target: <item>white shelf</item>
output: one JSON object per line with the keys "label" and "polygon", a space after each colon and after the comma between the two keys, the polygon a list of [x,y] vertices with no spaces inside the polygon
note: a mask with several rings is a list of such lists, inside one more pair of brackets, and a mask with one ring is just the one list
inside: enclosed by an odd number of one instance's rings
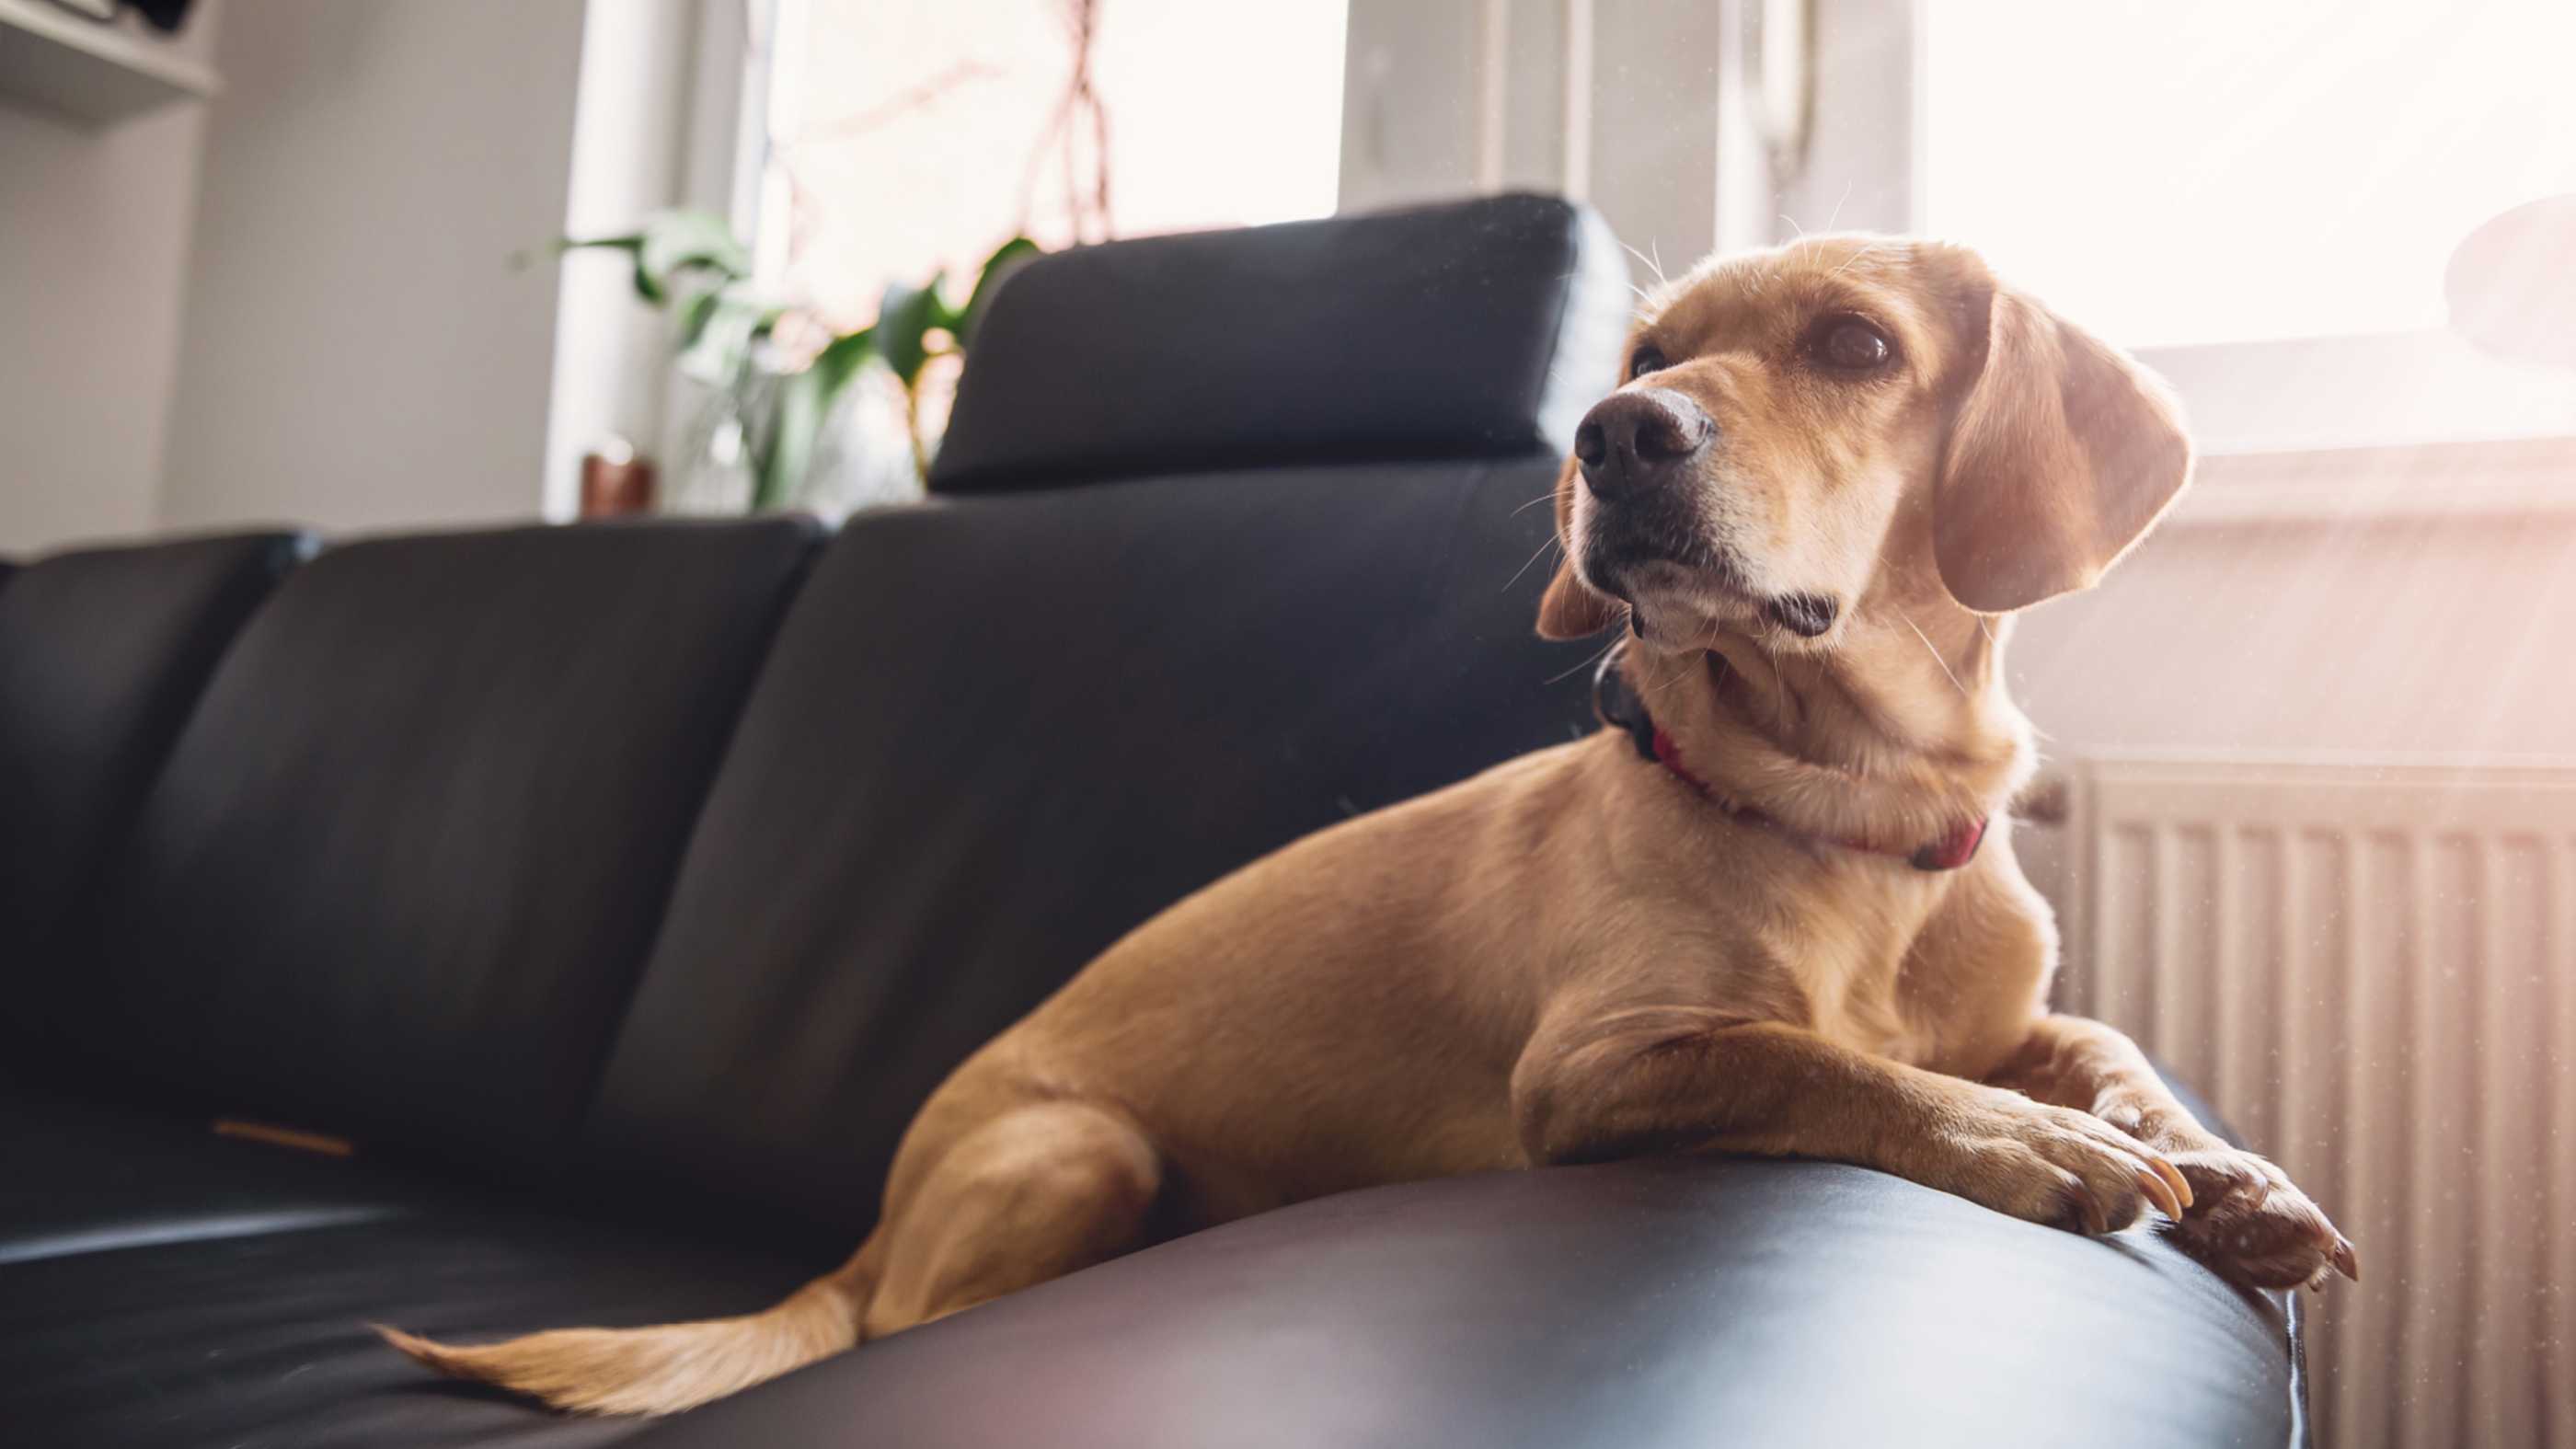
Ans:
{"label": "white shelf", "polygon": [[220,87],[214,72],[179,53],[173,44],[140,34],[130,16],[114,24],[95,22],[45,0],[0,0],[0,102],[34,107],[92,125],[106,125],[175,101],[210,98]]}

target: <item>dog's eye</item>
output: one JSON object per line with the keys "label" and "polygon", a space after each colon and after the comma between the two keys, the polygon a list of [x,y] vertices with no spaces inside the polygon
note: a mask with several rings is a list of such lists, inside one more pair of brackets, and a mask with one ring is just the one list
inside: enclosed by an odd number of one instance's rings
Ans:
{"label": "dog's eye", "polygon": [[1883,366],[1893,358],[1893,347],[1886,335],[1874,324],[1857,316],[1830,318],[1816,331],[1812,345],[1813,354],[1826,365],[1845,371],[1865,371]]}
{"label": "dog's eye", "polygon": [[1650,344],[1640,346],[1633,355],[1630,364],[1628,375],[1631,380],[1666,368],[1670,363],[1660,350]]}

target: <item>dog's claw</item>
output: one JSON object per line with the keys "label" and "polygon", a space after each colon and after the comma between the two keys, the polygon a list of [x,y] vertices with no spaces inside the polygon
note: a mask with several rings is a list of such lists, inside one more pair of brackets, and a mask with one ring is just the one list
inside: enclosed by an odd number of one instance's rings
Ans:
{"label": "dog's claw", "polygon": [[2187,1178],[2174,1164],[2159,1155],[2150,1154],[2147,1159],[2149,1166],[2168,1187],[2173,1198],[2177,1200],[2178,1206],[2167,1208],[2167,1216],[2179,1222],[2184,1212],[2194,1206],[2194,1193]]}
{"label": "dog's claw", "polygon": [[2150,1168],[2141,1168],[2137,1175],[2137,1183],[2143,1193],[2170,1221],[2181,1221],[2182,1209],[2169,1182],[2159,1173]]}
{"label": "dog's claw", "polygon": [[2359,1283],[2357,1255],[2349,1241],[2338,1234],[2330,1258],[2333,1266],[2349,1280]]}

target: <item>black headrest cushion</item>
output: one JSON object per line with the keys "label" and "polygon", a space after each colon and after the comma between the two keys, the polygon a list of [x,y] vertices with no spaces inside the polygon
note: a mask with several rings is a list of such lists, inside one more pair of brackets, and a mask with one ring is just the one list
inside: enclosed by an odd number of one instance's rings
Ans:
{"label": "black headrest cushion", "polygon": [[1295,464],[1521,455],[1564,448],[1584,409],[1615,382],[1615,353],[1629,315],[1625,265],[1606,226],[1589,210],[1553,197],[1507,195],[1417,209],[1228,231],[1162,236],[1081,248],[1035,260],[1001,287],[975,341],[930,482],[937,492],[998,491],[1158,474]]}

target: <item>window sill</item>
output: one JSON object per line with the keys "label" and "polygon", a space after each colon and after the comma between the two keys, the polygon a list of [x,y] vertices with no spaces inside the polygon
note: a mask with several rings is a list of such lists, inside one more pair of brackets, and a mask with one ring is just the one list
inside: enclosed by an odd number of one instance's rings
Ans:
{"label": "window sill", "polygon": [[2167,519],[2166,528],[2292,522],[2432,520],[2545,516],[2576,517],[2576,437],[2538,437],[2359,447],[2221,453],[2200,459],[2195,481]]}

